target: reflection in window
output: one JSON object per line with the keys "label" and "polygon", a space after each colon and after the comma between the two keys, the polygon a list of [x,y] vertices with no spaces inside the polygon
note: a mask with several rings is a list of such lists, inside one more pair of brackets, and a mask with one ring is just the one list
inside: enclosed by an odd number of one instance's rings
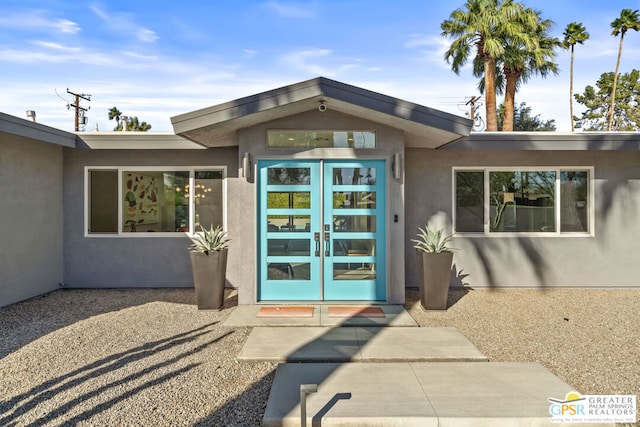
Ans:
{"label": "reflection in window", "polygon": [[588,232],[588,171],[563,171],[560,173],[561,197],[561,232]]}
{"label": "reflection in window", "polygon": [[310,168],[292,168],[270,167],[268,170],[268,185],[310,185]]}
{"label": "reflection in window", "polygon": [[376,192],[333,192],[333,209],[376,209]]}
{"label": "reflection in window", "polygon": [[[547,169],[547,170],[520,171],[516,170],[454,170],[456,232],[478,232],[487,229],[491,232],[582,233],[589,233],[591,212],[590,200],[593,189],[589,186],[591,170],[562,168]],[[489,218],[483,218],[482,211],[489,204]],[[483,190],[488,187],[489,195]],[[558,227],[557,220],[558,216],[560,223]]]}
{"label": "reflection in window", "polygon": [[267,239],[267,256],[310,256],[310,239]]}
{"label": "reflection in window", "polygon": [[310,225],[311,217],[307,215],[267,215],[268,222],[267,224],[269,232],[306,232],[310,231]]}
{"label": "reflection in window", "polygon": [[333,185],[376,185],[376,168],[333,168]]}
{"label": "reflection in window", "polygon": [[456,207],[456,222],[455,227],[458,232],[484,232],[484,172],[480,171],[457,171],[455,175]]}
{"label": "reflection in window", "polygon": [[89,231],[92,233],[117,233],[118,229],[118,170],[91,170],[89,173],[90,198],[89,203]]}
{"label": "reflection in window", "polygon": [[333,280],[376,280],[376,263],[370,263],[352,262],[350,263],[333,263]]}
{"label": "reflection in window", "polygon": [[[219,226],[223,226],[223,208],[222,204],[223,196],[223,175],[221,171],[195,171],[195,191],[194,195],[195,205],[195,231],[198,231],[200,225],[207,228]],[[188,229],[188,224],[180,224],[183,229]]]}
{"label": "reflection in window", "polygon": [[505,172],[490,172],[490,231],[495,232],[552,232],[556,231],[555,218],[555,191],[556,171],[537,171],[531,172],[507,171]]}
{"label": "reflection in window", "polygon": [[306,209],[310,208],[310,192],[267,192],[267,208],[272,209]]}
{"label": "reflection in window", "polygon": [[267,134],[267,144],[269,148],[340,148],[363,149],[371,149],[376,147],[375,131],[315,131],[301,130],[297,131],[287,130],[269,130]]}
{"label": "reflection in window", "polygon": [[282,262],[280,263],[267,263],[267,276],[268,280],[310,280],[311,276],[310,269],[310,263],[296,263]]}
{"label": "reflection in window", "polygon": [[341,215],[339,216],[333,216],[334,232],[376,232],[376,215]]}

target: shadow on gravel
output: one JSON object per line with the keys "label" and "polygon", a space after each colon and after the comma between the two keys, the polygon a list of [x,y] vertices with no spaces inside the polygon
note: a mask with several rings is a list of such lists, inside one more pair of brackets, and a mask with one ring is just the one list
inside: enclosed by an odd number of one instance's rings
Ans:
{"label": "shadow on gravel", "polygon": [[[154,302],[167,302],[177,304],[195,305],[195,293],[193,288],[178,288],[170,289],[62,289],[21,302],[4,307],[0,307],[0,359],[17,350],[27,344],[49,333],[94,316]],[[237,294],[228,289],[225,304],[225,308],[237,305]]]}
{"label": "shadow on gravel", "polygon": [[[55,396],[69,391],[87,381],[92,380],[124,368],[133,363],[142,361],[151,356],[176,346],[185,345],[211,332],[211,327],[219,322],[214,322],[199,328],[149,343],[96,361],[66,374],[43,383],[20,395],[14,397],[7,401],[0,401],[0,425],[11,425],[22,415]],[[148,365],[126,376],[74,397],[48,414],[34,425],[50,423],[90,398],[112,389],[116,389],[132,381],[137,381],[148,376],[147,381],[109,400],[87,410],[70,419],[65,421],[65,425],[74,425],[91,417],[146,389],[161,384],[198,366],[198,363],[192,363],[181,368],[174,367],[170,372],[158,377],[154,374],[159,370],[165,370],[183,359],[203,350],[234,332],[229,331],[196,347],[188,349],[173,357],[154,364]]]}

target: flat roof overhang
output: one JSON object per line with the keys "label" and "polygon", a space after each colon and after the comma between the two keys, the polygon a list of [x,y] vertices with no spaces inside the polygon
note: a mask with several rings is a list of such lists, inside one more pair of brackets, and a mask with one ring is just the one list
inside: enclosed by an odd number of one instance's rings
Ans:
{"label": "flat roof overhang", "polygon": [[470,134],[472,122],[468,119],[322,77],[318,77],[310,80],[173,117],[171,121],[176,134],[207,147],[233,146],[238,144],[236,134],[237,130],[309,111],[317,111],[319,104],[324,102],[328,109],[402,130],[405,134],[406,147],[436,148]]}
{"label": "flat roof overhang", "polygon": [[538,150],[551,151],[595,151],[640,150],[640,133],[636,132],[505,132],[483,132],[481,133],[473,133],[465,137],[439,148],[439,150],[488,151],[497,150],[534,151]]}
{"label": "flat roof overhang", "polygon": [[65,147],[76,148],[76,135],[72,133],[61,130],[42,124],[3,113],[0,113],[0,138],[3,139],[9,137],[14,140],[36,141],[48,143]]}
{"label": "flat roof overhang", "polygon": [[157,150],[168,149],[206,149],[202,146],[170,132],[160,132],[108,131],[102,131],[100,132],[78,132],[77,136],[79,140],[78,144],[78,148],[102,149],[153,149]]}

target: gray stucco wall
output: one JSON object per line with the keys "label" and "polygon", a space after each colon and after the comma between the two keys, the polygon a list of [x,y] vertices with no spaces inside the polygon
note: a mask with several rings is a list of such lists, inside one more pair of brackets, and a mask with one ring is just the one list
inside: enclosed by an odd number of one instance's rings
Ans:
{"label": "gray stucco wall", "polygon": [[[409,149],[406,156],[406,226],[407,240],[414,236],[418,226],[435,216],[444,221],[451,231],[452,209],[452,168],[459,166],[594,166],[595,230],[594,236],[518,237],[469,237],[455,236],[452,245],[458,249],[454,256],[454,276],[451,284],[478,287],[638,287],[640,272],[637,256],[640,251],[640,224],[637,214],[640,208],[640,152],[588,151],[443,151]],[[417,286],[415,255],[412,246],[406,245],[406,268],[407,286]]]}
{"label": "gray stucco wall", "polygon": [[59,283],[63,282],[63,235],[62,231],[63,211],[62,197],[63,185],[63,147],[19,137],[0,134],[0,217],[0,239],[2,243],[2,250],[0,254],[0,307],[57,289]]}
{"label": "gray stucco wall", "polygon": [[[84,208],[84,166],[227,166],[228,195],[233,187],[229,182],[237,179],[237,147],[203,150],[100,150],[66,149],[64,158],[64,282],[66,287],[192,287],[193,283],[188,248],[191,242],[184,234],[174,237],[155,237],[149,232],[147,236],[125,237],[85,237]],[[232,245],[229,252],[229,265],[228,284],[232,286],[239,267],[238,261],[243,248],[238,245]],[[230,238],[235,239],[234,233],[230,229]]]}

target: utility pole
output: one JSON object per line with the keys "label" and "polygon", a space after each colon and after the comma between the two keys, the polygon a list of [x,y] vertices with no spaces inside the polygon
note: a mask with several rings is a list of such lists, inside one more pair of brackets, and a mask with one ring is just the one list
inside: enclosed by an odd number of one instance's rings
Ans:
{"label": "utility pole", "polygon": [[72,104],[68,104],[66,108],[74,107],[75,111],[75,117],[74,128],[77,133],[81,124],[84,126],[87,122],[87,118],[84,113],[91,108],[89,107],[85,108],[80,105],[80,98],[89,102],[91,101],[91,95],[82,93],[81,94],[73,93],[67,87],[67,93],[73,95],[75,98],[75,102]]}
{"label": "utility pole", "polygon": [[472,96],[470,100],[465,103],[466,106],[470,105],[470,119],[473,121],[475,118],[475,110],[476,112],[475,103],[482,97],[478,96]]}

